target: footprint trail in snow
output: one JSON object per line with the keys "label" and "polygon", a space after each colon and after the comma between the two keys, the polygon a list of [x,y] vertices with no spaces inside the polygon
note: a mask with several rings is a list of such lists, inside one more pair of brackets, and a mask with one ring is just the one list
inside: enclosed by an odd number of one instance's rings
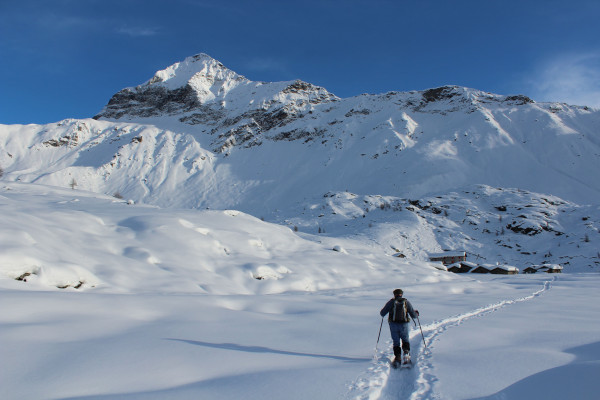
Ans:
{"label": "footprint trail in snow", "polygon": [[[389,362],[391,356],[387,351],[379,350],[375,356],[370,367],[352,383],[346,398],[350,400],[424,400],[436,398],[433,389],[437,379],[433,372],[433,366],[431,349],[436,339],[449,328],[460,325],[465,321],[473,318],[487,315],[507,306],[518,303],[531,300],[551,289],[551,284],[556,278],[544,282],[542,288],[527,296],[515,299],[501,301],[483,307],[422,326],[426,348],[423,350],[423,340],[419,329],[412,329],[410,337],[413,350],[413,368],[391,369]],[[384,348],[392,347],[389,339]]]}

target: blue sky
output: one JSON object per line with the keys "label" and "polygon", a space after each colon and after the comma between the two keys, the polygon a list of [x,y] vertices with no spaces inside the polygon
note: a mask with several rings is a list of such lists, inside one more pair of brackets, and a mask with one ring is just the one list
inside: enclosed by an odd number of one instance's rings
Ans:
{"label": "blue sky", "polygon": [[0,0],[0,123],[50,123],[66,118],[85,118],[94,116],[119,89],[144,83],[157,71],[194,54],[206,53],[251,80],[272,81],[299,79],[321,86],[343,98],[365,93],[419,90],[450,84],[460,85],[500,94],[525,94],[538,101],[558,101],[600,107],[600,0],[543,1],[533,0],[476,0],[363,0],[171,0],[167,1],[117,0]]}

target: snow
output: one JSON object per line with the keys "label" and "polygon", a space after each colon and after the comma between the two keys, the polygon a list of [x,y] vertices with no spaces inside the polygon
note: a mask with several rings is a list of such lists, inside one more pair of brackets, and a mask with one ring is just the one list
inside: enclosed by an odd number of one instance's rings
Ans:
{"label": "snow", "polygon": [[[600,386],[600,309],[596,296],[600,285],[599,128],[600,110],[555,103],[535,103],[523,96],[504,96],[453,86],[403,93],[394,92],[340,99],[321,88],[301,81],[267,83],[249,81],[203,53],[161,70],[146,83],[123,91],[96,119],[67,120],[45,125],[0,125],[0,399],[332,399],[363,400],[412,399],[596,399]],[[379,311],[398,287],[421,314],[411,331],[413,369],[390,370],[391,340]],[[469,265],[522,271],[531,266],[560,266],[561,274],[453,274],[442,264],[429,262],[429,254],[466,252]]]}
{"label": "snow", "polygon": [[[68,120],[46,125],[0,126],[0,165],[4,170],[5,179],[67,187],[73,178],[81,189],[110,194],[117,192],[133,201],[162,207],[236,209],[277,223],[296,215],[277,215],[276,209],[286,211],[301,202],[303,207],[328,193],[348,191],[360,195],[416,199],[476,184],[550,194],[578,204],[596,204],[600,189],[598,182],[600,150],[598,136],[600,110],[553,103],[518,103],[509,97],[453,86],[417,92],[368,95],[339,99],[324,89],[300,81],[252,83],[208,56],[201,53],[156,73],[157,78],[129,90],[156,88],[175,90],[188,85],[199,104],[191,110],[173,103],[173,112],[149,109],[156,93],[148,94],[149,103],[111,104],[115,112],[97,120]],[[444,94],[432,100],[431,92]]]}
{"label": "snow", "polygon": [[209,56],[203,53],[187,58],[183,61],[156,72],[155,76],[144,85],[149,85],[154,83],[158,83],[168,88],[174,89],[182,87],[189,83],[199,90],[210,91],[210,87],[202,83],[213,83],[216,81],[247,81],[245,78],[226,68],[220,63]]}
{"label": "snow", "polygon": [[[597,273],[543,274],[505,276],[454,274],[436,270],[428,263],[385,255],[363,240],[339,237],[313,237],[234,211],[201,211],[128,205],[126,201],[79,190],[4,182],[0,194],[2,252],[0,262],[0,338],[3,367],[0,377],[1,397],[13,399],[192,399],[279,398],[412,399],[535,398],[562,399],[567,392],[579,399],[595,399],[600,361],[600,308],[595,301],[600,280]],[[410,370],[390,370],[386,360],[392,349],[384,322],[377,353],[375,349],[380,320],[378,312],[398,286],[421,313],[422,339],[419,328],[412,327],[411,338],[415,367]],[[32,273],[22,281],[14,280],[25,272]],[[563,376],[557,388],[556,376]]]}

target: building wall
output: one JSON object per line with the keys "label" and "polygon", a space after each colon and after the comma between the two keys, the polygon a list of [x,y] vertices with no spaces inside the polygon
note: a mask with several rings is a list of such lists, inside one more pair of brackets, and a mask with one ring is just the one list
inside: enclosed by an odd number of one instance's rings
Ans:
{"label": "building wall", "polygon": [[448,265],[456,263],[462,261],[466,261],[466,256],[446,256],[444,257],[432,257],[431,256],[430,261],[441,261],[443,264]]}

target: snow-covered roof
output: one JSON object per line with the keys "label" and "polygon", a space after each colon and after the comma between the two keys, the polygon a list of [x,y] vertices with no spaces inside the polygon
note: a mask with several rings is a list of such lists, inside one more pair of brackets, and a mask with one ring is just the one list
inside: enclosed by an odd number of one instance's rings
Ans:
{"label": "snow-covered roof", "polygon": [[538,268],[536,269],[547,269],[562,270],[563,268],[561,265],[557,264],[545,264],[538,266],[533,266]]}
{"label": "snow-covered roof", "polygon": [[479,265],[477,264],[472,262],[466,261],[461,261],[461,262],[457,264],[459,264],[467,266],[474,268],[475,268]]}
{"label": "snow-covered roof", "polygon": [[434,268],[445,271],[448,271],[448,269],[443,263],[439,262],[434,262],[430,264],[434,267]]}
{"label": "snow-covered roof", "polygon": [[453,263],[447,266],[448,268],[457,267],[455,268],[460,268],[464,266],[472,268],[476,268],[478,265],[474,263],[470,262],[463,261],[459,262]]}
{"label": "snow-covered roof", "polygon": [[429,254],[429,257],[432,258],[451,257],[462,257],[466,256],[466,252],[464,251],[453,251],[453,252],[433,253]]}
{"label": "snow-covered roof", "polygon": [[493,269],[499,268],[500,269],[508,271],[519,271],[517,267],[508,265],[495,265],[497,266],[493,266]]}

